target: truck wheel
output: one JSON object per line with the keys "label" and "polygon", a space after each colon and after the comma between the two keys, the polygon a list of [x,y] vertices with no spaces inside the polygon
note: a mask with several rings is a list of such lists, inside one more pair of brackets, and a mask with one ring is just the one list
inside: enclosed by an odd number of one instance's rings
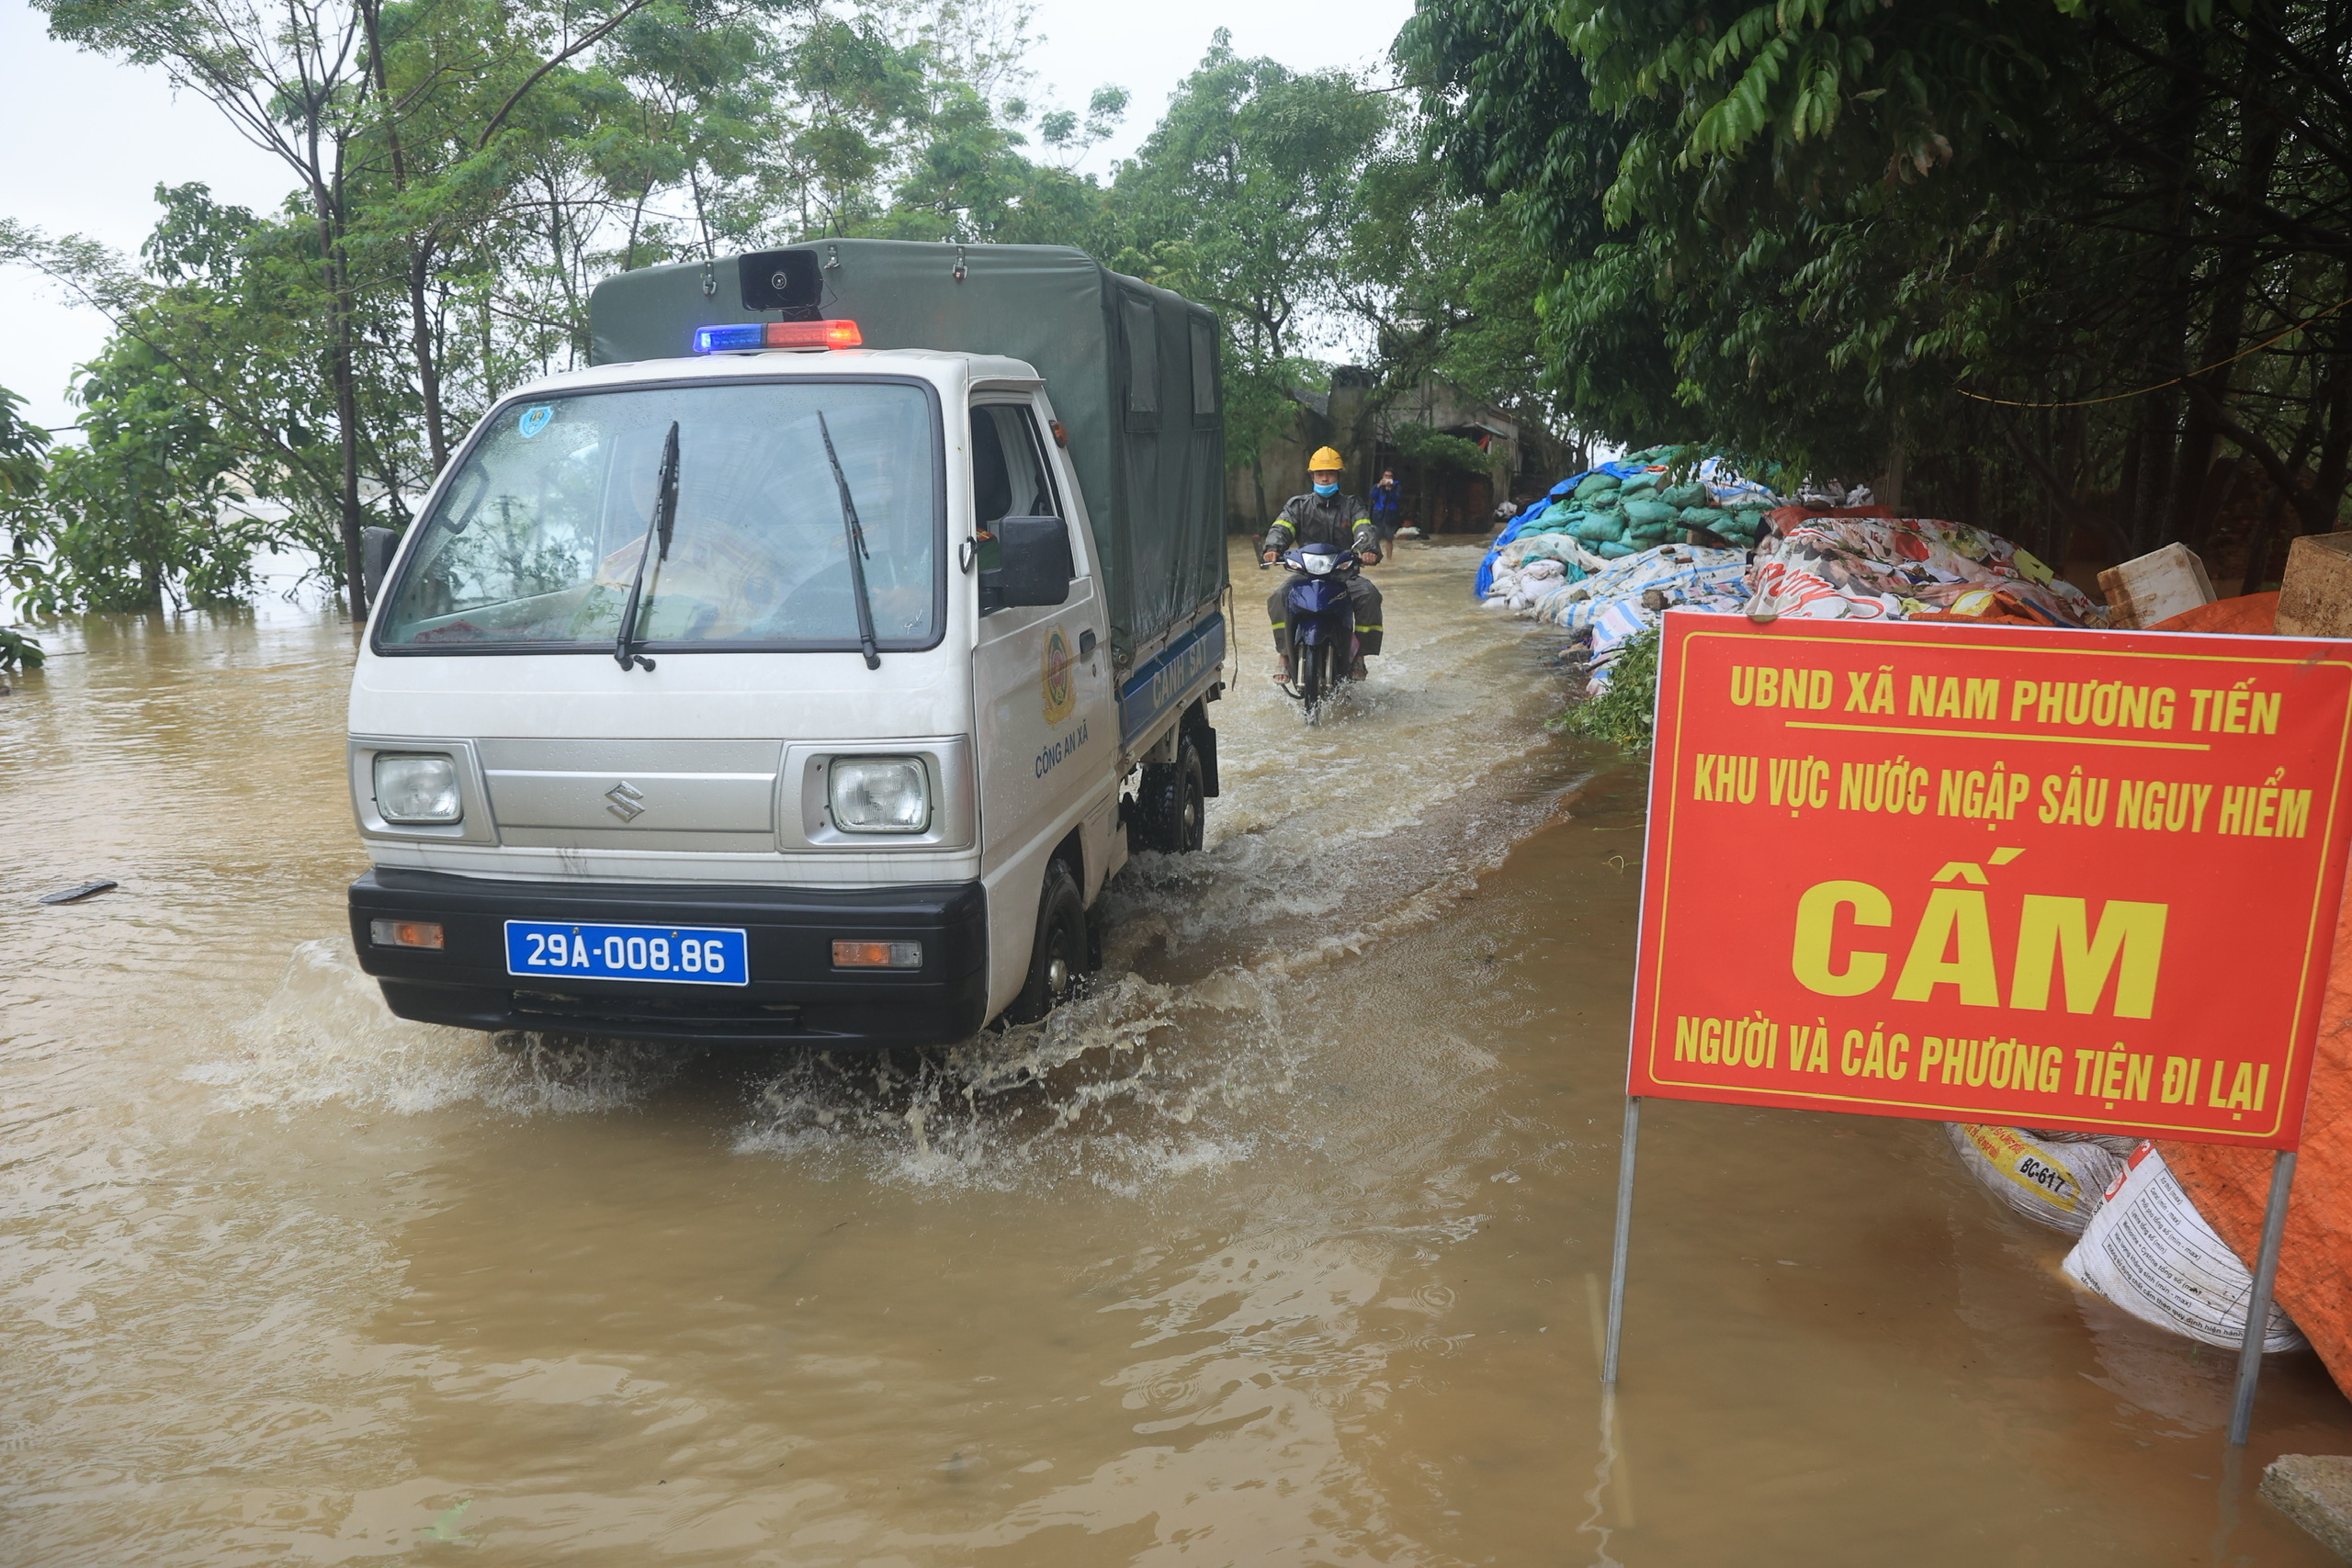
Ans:
{"label": "truck wheel", "polygon": [[1079,886],[1066,862],[1057,858],[1049,863],[1040,897],[1037,923],[1026,983],[1004,1016],[1012,1024],[1037,1022],[1069,996],[1090,956],[1088,921]]}
{"label": "truck wheel", "polygon": [[1191,732],[1182,730],[1173,763],[1145,765],[1136,797],[1143,847],[1168,853],[1194,852],[1203,847],[1206,795],[1204,768]]}

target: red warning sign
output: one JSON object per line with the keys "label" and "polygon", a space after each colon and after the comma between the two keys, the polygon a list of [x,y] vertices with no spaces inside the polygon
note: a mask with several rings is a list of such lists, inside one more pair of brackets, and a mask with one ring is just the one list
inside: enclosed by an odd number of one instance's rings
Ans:
{"label": "red warning sign", "polygon": [[2352,829],[2352,645],[2307,639],[1788,620],[1768,624],[1679,611],[1665,620],[1629,1093],[1647,1096],[2154,1135],[2284,1148],[2296,1145]]}

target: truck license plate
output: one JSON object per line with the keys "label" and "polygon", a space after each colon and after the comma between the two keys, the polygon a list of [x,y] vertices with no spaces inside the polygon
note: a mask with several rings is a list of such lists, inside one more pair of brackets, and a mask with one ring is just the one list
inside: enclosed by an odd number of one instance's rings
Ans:
{"label": "truck license plate", "polygon": [[510,975],[741,986],[749,984],[746,932],[740,929],[553,922],[508,919],[504,924],[507,964]]}

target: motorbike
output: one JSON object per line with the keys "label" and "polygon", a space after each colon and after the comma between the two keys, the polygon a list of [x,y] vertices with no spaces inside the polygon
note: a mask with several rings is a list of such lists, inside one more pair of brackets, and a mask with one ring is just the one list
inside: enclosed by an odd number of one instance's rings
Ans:
{"label": "motorbike", "polygon": [[1351,680],[1359,648],[1348,581],[1362,570],[1355,552],[1329,543],[1297,546],[1282,558],[1282,564],[1304,580],[1295,579],[1285,591],[1288,644],[1291,649],[1292,681],[1283,688],[1312,716],[1325,698],[1341,683]]}

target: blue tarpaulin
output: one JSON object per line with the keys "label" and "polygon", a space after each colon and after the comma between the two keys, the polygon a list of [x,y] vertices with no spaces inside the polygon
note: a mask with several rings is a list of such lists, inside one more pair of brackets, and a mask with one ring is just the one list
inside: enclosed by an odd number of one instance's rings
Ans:
{"label": "blue tarpaulin", "polygon": [[1595,474],[1606,474],[1623,480],[1650,470],[1655,465],[1647,461],[1614,460],[1566,478],[1548,491],[1544,505],[1532,506],[1510,522],[1484,558],[1474,581],[1474,597],[1483,600],[1491,589],[1494,571],[1501,548],[1516,540],[1524,529],[1544,518],[1552,505],[1569,496],[1579,482]]}

